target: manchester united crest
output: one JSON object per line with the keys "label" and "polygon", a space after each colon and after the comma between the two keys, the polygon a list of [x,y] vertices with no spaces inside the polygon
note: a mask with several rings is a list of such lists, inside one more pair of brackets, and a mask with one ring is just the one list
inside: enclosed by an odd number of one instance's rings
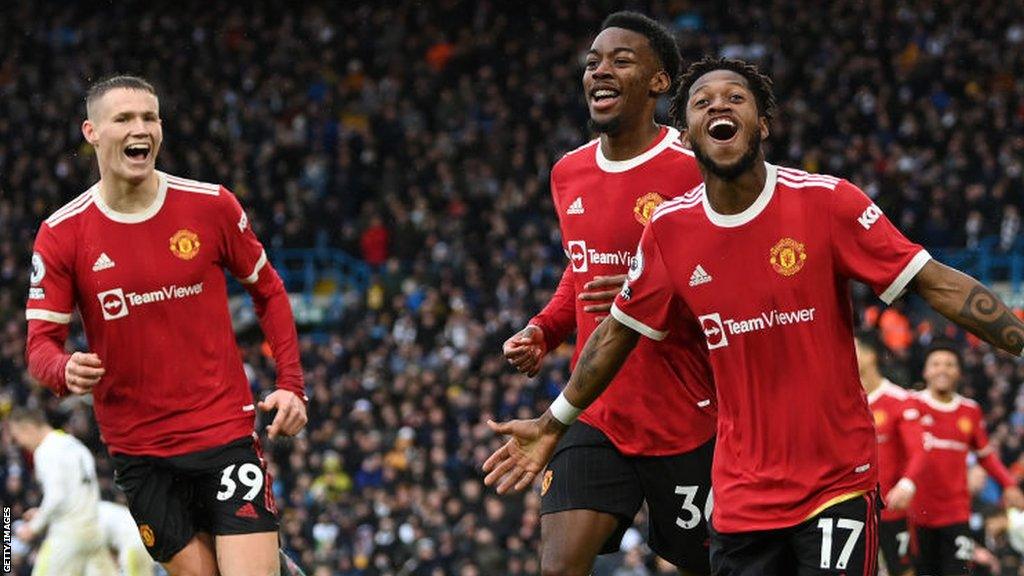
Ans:
{"label": "manchester united crest", "polygon": [[143,524],[138,527],[140,536],[145,546],[152,547],[155,543],[155,536],[153,531],[148,524]]}
{"label": "manchester united crest", "polygon": [[541,492],[542,496],[546,494],[550,487],[553,477],[553,471],[549,469],[545,471],[542,481]]}
{"label": "manchester united crest", "polygon": [[966,436],[970,436],[973,430],[973,423],[969,418],[965,417],[960,417],[957,421],[957,426],[960,431]]}
{"label": "manchester united crest", "polygon": [[642,225],[646,225],[649,221],[655,210],[664,200],[662,196],[655,192],[650,192],[638,198],[634,207],[634,215],[637,221]]}
{"label": "manchester united crest", "polygon": [[783,238],[770,250],[770,262],[775,271],[784,276],[792,276],[801,270],[807,258],[806,252],[803,244],[791,238]]}
{"label": "manchester united crest", "polygon": [[170,250],[176,256],[184,260],[191,260],[196,256],[201,246],[198,235],[193,231],[186,229],[181,229],[174,234],[170,239]]}

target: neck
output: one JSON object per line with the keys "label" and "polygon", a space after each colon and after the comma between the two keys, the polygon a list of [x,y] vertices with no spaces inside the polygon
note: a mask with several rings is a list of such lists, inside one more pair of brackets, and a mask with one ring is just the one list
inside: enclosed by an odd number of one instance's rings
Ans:
{"label": "neck", "polygon": [[948,403],[953,401],[955,396],[955,392],[951,390],[949,391],[941,391],[934,389],[929,388],[929,392],[933,399],[943,403]]}
{"label": "neck", "polygon": [[728,215],[739,214],[751,206],[759,196],[764,187],[767,176],[763,155],[759,154],[750,170],[732,179],[724,179],[714,174],[702,165],[700,166],[705,182],[706,195],[713,210],[719,214]]}
{"label": "neck", "polygon": [[866,373],[861,375],[861,382],[867,394],[870,394],[877,390],[882,384],[883,378],[877,369],[869,369]]}
{"label": "neck", "polygon": [[41,444],[49,433],[53,431],[53,428],[49,426],[41,426],[32,438],[31,447],[29,451],[34,452]]}
{"label": "neck", "polygon": [[603,154],[608,160],[617,161],[628,160],[640,155],[648,149],[661,130],[661,126],[655,123],[653,117],[639,127],[620,129],[616,135],[602,133],[600,137],[601,141],[600,145]]}
{"label": "neck", "polygon": [[134,183],[123,179],[102,177],[99,183],[100,194],[104,202],[110,209],[127,214],[141,212],[149,208],[156,199],[159,185],[159,178],[154,170],[142,182]]}

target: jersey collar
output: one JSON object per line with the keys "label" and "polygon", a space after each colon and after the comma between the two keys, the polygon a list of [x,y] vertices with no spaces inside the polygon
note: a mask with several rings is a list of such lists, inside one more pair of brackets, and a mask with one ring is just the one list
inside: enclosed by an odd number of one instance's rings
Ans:
{"label": "jersey collar", "polygon": [[933,409],[943,412],[954,412],[960,407],[962,398],[960,394],[955,393],[952,401],[948,402],[942,402],[934,398],[931,394],[929,390],[926,389],[921,391],[920,398]]}
{"label": "jersey collar", "polygon": [[776,186],[777,174],[777,167],[772,164],[765,162],[766,176],[764,187],[755,201],[745,210],[737,214],[727,215],[716,212],[710,204],[709,195],[705,192],[702,203],[708,219],[714,224],[720,227],[729,228],[739,227],[752,221],[767,207],[773,197]]}
{"label": "jersey collar", "polygon": [[92,194],[94,202],[100,211],[109,219],[119,223],[128,224],[134,224],[143,222],[150,219],[157,214],[162,207],[166,198],[167,188],[167,181],[165,175],[161,172],[157,171],[158,183],[157,195],[152,204],[143,211],[135,213],[125,213],[117,211],[108,206],[103,199],[100,191],[99,182],[92,187]]}
{"label": "jersey collar", "polygon": [[679,139],[680,133],[676,128],[668,126],[666,133],[658,143],[643,153],[630,159],[618,161],[607,159],[603,154],[601,147],[600,140],[595,147],[596,151],[595,154],[596,162],[599,168],[606,172],[613,173],[617,173],[624,172],[637,167],[655,157]]}

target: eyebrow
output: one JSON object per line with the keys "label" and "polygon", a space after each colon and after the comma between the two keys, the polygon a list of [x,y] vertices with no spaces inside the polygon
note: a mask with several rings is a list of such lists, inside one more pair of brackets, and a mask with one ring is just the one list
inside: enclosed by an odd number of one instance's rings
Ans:
{"label": "eyebrow", "polygon": [[[636,55],[636,50],[626,47],[618,47],[611,50],[611,54],[615,54],[621,52],[628,52]],[[596,49],[592,48],[587,52],[587,55],[597,55],[600,53]]]}
{"label": "eyebrow", "polygon": [[[751,88],[745,83],[740,81],[734,80],[729,80],[725,82],[727,82],[730,84],[736,85],[748,91],[753,92]],[[706,88],[710,83],[706,83],[698,85],[694,85],[691,89],[690,97],[691,97],[701,90]]]}

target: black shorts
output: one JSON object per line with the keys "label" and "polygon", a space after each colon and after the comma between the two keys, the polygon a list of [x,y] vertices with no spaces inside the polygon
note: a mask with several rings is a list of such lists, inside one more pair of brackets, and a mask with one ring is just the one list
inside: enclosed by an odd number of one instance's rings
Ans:
{"label": "black shorts", "polygon": [[913,532],[914,565],[917,575],[928,575],[945,576],[969,574],[973,569],[974,540],[970,537],[970,529],[966,522],[934,528],[915,526]]}
{"label": "black shorts", "polygon": [[581,422],[575,422],[561,440],[542,480],[541,515],[576,509],[592,510],[611,514],[619,518],[618,528],[602,547],[601,554],[618,552],[623,534],[631,525],[643,502],[647,500],[650,519],[648,544],[658,555],[679,567],[703,574],[709,573],[707,518],[711,505],[710,472],[714,449],[714,437],[694,450],[680,455],[652,457],[624,457],[602,431]]}
{"label": "black shorts", "polygon": [[793,527],[771,530],[736,533],[719,533],[711,529],[711,562],[715,576],[875,576],[877,572],[878,543],[879,501],[875,490],[866,494],[835,504],[808,520]]}
{"label": "black shorts", "polygon": [[117,454],[112,455],[115,472],[115,483],[127,496],[128,506],[138,526],[143,541],[152,557],[159,562],[166,562],[186,546],[196,532],[205,532],[215,535],[231,535],[278,531],[277,512],[271,488],[271,480],[257,438],[251,435],[214,448],[172,457],[136,456]]}
{"label": "black shorts", "polygon": [[887,569],[890,576],[898,576],[913,567],[910,551],[910,535],[906,519],[882,521],[879,527],[879,548]]}

